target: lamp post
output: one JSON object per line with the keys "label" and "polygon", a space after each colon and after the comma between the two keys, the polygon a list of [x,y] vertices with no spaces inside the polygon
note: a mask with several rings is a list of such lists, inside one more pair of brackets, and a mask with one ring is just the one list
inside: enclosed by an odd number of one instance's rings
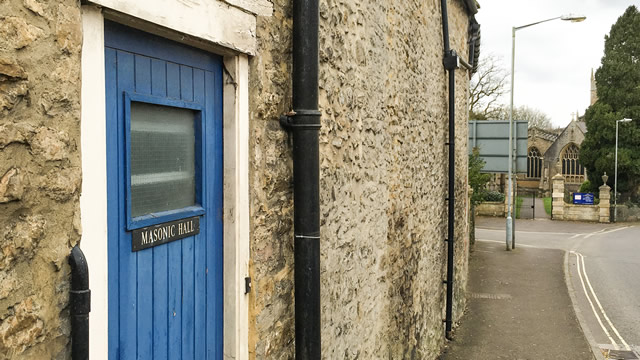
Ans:
{"label": "lamp post", "polygon": [[[574,22],[580,22],[585,20],[587,16],[579,16],[570,14],[547,19],[524,25],[516,27],[512,27],[512,47],[511,70],[510,97],[509,128],[509,137],[508,182],[508,192],[507,196],[508,202],[508,211],[506,227],[506,250],[510,250],[512,248],[515,248],[515,238],[513,229],[512,210],[513,205],[512,188],[512,174],[513,154],[514,150],[513,143],[513,110],[514,88],[515,49],[515,39],[516,31],[535,25],[546,22],[558,19]],[[511,247],[509,245],[509,240],[511,240]]]}
{"label": "lamp post", "polygon": [[633,120],[629,118],[622,118],[624,119],[616,120],[616,135],[615,154],[614,187],[614,222],[617,222],[617,170],[618,150],[618,127],[619,123],[624,122],[622,123],[630,122]]}

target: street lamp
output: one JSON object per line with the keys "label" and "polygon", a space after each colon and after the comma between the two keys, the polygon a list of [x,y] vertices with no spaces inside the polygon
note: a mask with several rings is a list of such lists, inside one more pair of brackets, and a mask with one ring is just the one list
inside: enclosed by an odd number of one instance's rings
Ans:
{"label": "street lamp", "polygon": [[618,150],[618,127],[619,123],[624,122],[622,123],[630,122],[633,120],[629,118],[624,118],[620,120],[616,120],[616,133],[615,156],[615,163],[614,186],[614,222],[617,222],[617,170]]}
{"label": "street lamp", "polygon": [[513,110],[514,88],[515,49],[515,39],[516,31],[535,25],[546,22],[558,19],[574,22],[580,22],[585,20],[587,16],[582,16],[570,14],[566,15],[555,17],[516,27],[512,27],[512,49],[511,68],[510,101],[509,124],[509,142],[508,187],[508,212],[506,228],[507,232],[506,237],[506,249],[510,251],[509,242],[511,238],[511,248],[515,248],[515,239],[513,230],[512,211],[513,202],[512,195],[512,179],[513,147]]}

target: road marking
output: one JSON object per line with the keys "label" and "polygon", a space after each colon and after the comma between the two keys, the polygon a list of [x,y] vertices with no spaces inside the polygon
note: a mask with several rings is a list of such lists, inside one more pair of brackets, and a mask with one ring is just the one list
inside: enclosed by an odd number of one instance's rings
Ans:
{"label": "road marking", "polygon": [[608,331],[602,322],[602,321],[594,306],[592,301],[588,294],[583,278],[580,267],[580,258],[577,252],[571,251],[577,258],[577,262],[576,264],[579,277],[586,297],[599,324],[611,343],[617,351],[618,347],[616,343],[610,335]]}
{"label": "road marking", "polygon": [[[622,226],[624,227],[610,228],[606,228],[590,233],[582,233],[560,232],[553,232],[531,231],[523,231],[517,230],[516,233],[540,234],[565,235],[572,235],[569,239],[574,239],[583,235],[585,239],[589,238],[595,235],[603,235],[607,234],[621,230],[633,227],[634,226]],[[507,230],[503,229],[481,228],[477,227],[476,230],[492,231],[499,232],[504,232]]]}
{"label": "road marking", "polygon": [[615,232],[621,230],[629,228],[631,226],[624,226],[622,227],[621,227],[610,229],[607,228],[591,233],[585,235],[585,239],[592,237],[590,236],[599,235],[603,235]]}
{"label": "road marking", "polygon": [[[476,239],[476,241],[485,242],[498,243],[503,245],[506,243],[503,241],[492,240],[486,239]],[[531,245],[522,244],[518,244],[518,246],[522,247],[537,248],[542,249],[542,247],[539,247]]]}
{"label": "road marking", "polygon": [[606,229],[601,229],[601,230],[591,233],[585,235],[585,239],[587,239],[591,237],[592,236],[603,233]]}
{"label": "road marking", "polygon": [[[549,232],[529,231],[525,231],[517,230],[516,233],[521,233],[540,234],[544,234],[563,235],[567,235],[574,234],[576,233],[566,232]],[[476,228],[476,230],[494,231],[499,232],[503,232],[503,233],[507,230],[503,229],[499,229],[483,228]],[[583,235],[581,234],[576,234],[579,235]]]}
{"label": "road marking", "polygon": [[[591,284],[586,271],[586,267],[583,255],[579,252],[571,251],[576,256],[577,262],[576,264],[581,283],[586,297],[591,306],[593,312],[601,327],[617,351],[618,347],[617,344],[613,339],[603,323],[587,291],[585,284],[585,280],[593,297],[597,304],[600,311],[608,324],[625,347],[626,350],[632,350],[619,333],[607,315],[602,306]],[[580,264],[582,264],[582,268],[581,270]],[[584,280],[582,279],[584,274]]]}
{"label": "road marking", "polygon": [[503,300],[509,300],[513,297],[509,294],[503,294],[483,293],[470,293],[470,297],[474,299],[482,299]]}
{"label": "road marking", "polygon": [[603,234],[607,234],[615,232],[621,230],[627,229],[633,227],[631,226],[625,226],[621,227],[608,230],[604,232],[603,233]]}
{"label": "road marking", "polygon": [[577,253],[580,257],[582,261],[582,266],[584,275],[590,290],[597,304],[605,319],[627,350],[631,350],[629,346],[622,337],[609,318],[603,308],[595,292],[592,287],[586,272],[586,267],[584,257],[581,253]]}

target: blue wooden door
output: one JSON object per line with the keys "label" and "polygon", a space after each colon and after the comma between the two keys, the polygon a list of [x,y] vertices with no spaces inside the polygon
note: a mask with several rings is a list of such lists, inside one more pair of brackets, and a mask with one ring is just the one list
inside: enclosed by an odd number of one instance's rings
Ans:
{"label": "blue wooden door", "polygon": [[[105,51],[108,191],[108,209],[109,359],[222,359],[222,81],[222,63],[220,57],[114,23],[105,22]],[[192,235],[172,241],[167,234],[178,233],[178,228],[163,226],[171,223],[180,225],[180,234],[186,227]],[[147,245],[135,248],[135,233],[142,237]],[[194,221],[199,224],[199,232],[192,228]]]}

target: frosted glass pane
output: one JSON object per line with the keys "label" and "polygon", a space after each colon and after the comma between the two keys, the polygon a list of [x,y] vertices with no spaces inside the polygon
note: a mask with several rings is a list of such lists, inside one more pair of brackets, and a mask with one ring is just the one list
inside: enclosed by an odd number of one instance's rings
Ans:
{"label": "frosted glass pane", "polygon": [[137,102],[131,102],[131,152],[130,156],[131,172],[131,217],[139,216],[157,212],[178,209],[195,204],[195,134],[194,127],[195,111],[191,110]]}

